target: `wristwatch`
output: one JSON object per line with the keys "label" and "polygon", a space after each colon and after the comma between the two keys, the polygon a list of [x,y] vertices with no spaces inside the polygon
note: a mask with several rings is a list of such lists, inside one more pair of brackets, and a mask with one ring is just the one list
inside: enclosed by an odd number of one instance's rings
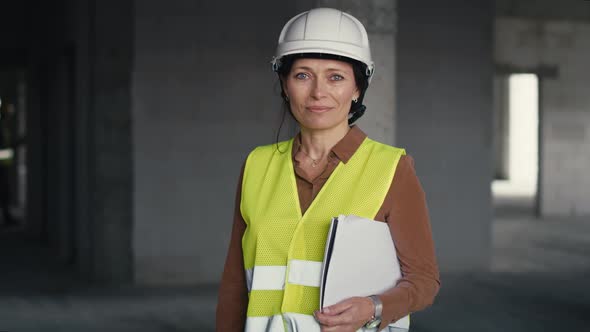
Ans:
{"label": "wristwatch", "polygon": [[376,328],[381,324],[382,318],[382,303],[378,296],[376,295],[372,295],[367,298],[371,299],[374,305],[375,309],[374,315],[371,318],[365,325],[366,328]]}

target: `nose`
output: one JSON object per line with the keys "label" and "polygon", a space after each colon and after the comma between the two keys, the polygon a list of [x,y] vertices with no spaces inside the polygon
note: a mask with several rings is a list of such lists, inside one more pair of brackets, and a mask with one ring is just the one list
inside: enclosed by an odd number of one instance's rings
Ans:
{"label": "nose", "polygon": [[320,99],[325,96],[326,92],[327,82],[324,82],[326,81],[319,79],[315,79],[313,85],[311,95],[314,99]]}

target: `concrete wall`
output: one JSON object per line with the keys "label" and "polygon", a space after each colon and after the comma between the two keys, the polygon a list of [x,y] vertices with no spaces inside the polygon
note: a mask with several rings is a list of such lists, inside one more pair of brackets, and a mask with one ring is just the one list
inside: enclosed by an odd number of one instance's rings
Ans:
{"label": "concrete wall", "polygon": [[497,16],[502,17],[529,18],[540,19],[544,20],[549,19],[553,20],[582,21],[588,21],[590,18],[590,2],[583,0],[562,0],[558,1],[550,0],[495,0]]}
{"label": "concrete wall", "polygon": [[133,182],[132,101],[131,88],[132,84],[134,25],[134,1],[106,0],[95,0],[91,5],[91,57],[90,62],[91,106],[88,119],[91,133],[90,146],[93,152],[89,166],[91,174],[90,195],[92,209],[91,222],[91,234],[93,241],[93,275],[98,279],[121,281],[131,281],[133,277],[132,253],[133,211]]}
{"label": "concrete wall", "polygon": [[0,47],[0,66],[10,66],[13,62],[24,63],[22,51],[30,45],[30,40],[22,37],[31,37],[28,33],[29,29],[28,25],[30,22],[27,18],[27,6],[29,1],[9,1],[2,4],[3,17],[0,21],[0,34],[2,38],[2,43]]}
{"label": "concrete wall", "polygon": [[399,1],[398,6],[399,21],[397,36],[397,105],[396,122],[397,144],[406,148],[409,154],[415,158],[417,171],[426,192],[440,267],[444,271],[473,270],[487,267],[489,261],[491,213],[490,184],[492,176],[492,98],[493,66],[492,58],[493,2],[460,0],[446,1]]}
{"label": "concrete wall", "polygon": [[24,74],[26,97],[27,193],[26,230],[34,238],[49,244],[61,263],[74,263],[85,278],[113,282],[127,282],[132,280],[131,248],[132,202],[130,101],[133,39],[133,1],[60,0],[49,3],[38,0],[28,0],[12,4],[5,9],[6,18],[0,19],[0,37],[4,37],[0,55],[1,65],[22,70]]}
{"label": "concrete wall", "polygon": [[590,57],[590,22],[574,21],[528,19],[500,17],[496,22],[495,61],[503,65],[517,69],[534,71],[541,66],[553,66],[557,68],[557,77],[541,77],[540,93],[541,127],[541,179],[540,206],[541,214],[545,216],[590,216],[590,179],[587,175],[587,170],[590,166],[590,100],[588,80],[590,76],[590,67],[587,62]]}
{"label": "concrete wall", "polygon": [[131,244],[132,222],[132,193],[131,88],[131,75],[133,56],[133,1],[63,0],[63,9],[53,19],[60,22],[61,30],[46,65],[56,71],[45,84],[50,86],[56,82],[61,84],[50,94],[60,96],[54,108],[61,109],[53,120],[64,122],[59,125],[48,126],[49,135],[57,135],[60,144],[56,150],[61,154],[54,170],[44,174],[60,193],[62,197],[50,198],[55,192],[48,187],[46,199],[53,199],[59,206],[59,212],[47,226],[51,228],[59,225],[60,252],[70,257],[84,278],[104,282],[125,283],[133,280],[133,272]]}
{"label": "concrete wall", "polygon": [[135,49],[135,62],[133,82],[134,154],[135,163],[134,182],[134,244],[136,280],[140,283],[173,283],[218,282],[224,261],[232,222],[235,189],[241,166],[249,150],[258,145],[272,143],[279,125],[281,113],[278,82],[270,68],[270,62],[282,23],[295,12],[289,2],[279,6],[275,1],[225,3],[176,0],[163,4],[158,1],[136,2]]}

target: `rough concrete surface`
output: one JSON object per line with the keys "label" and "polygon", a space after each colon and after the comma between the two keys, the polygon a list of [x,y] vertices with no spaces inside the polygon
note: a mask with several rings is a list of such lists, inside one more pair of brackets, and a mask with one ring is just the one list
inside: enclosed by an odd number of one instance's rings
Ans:
{"label": "rough concrete surface", "polygon": [[[435,304],[427,310],[412,315],[412,332],[511,331],[588,331],[590,306],[590,289],[587,282],[590,271],[590,220],[539,220],[523,215],[518,217],[498,217],[493,224],[494,250],[490,273],[476,273],[456,275],[443,274],[441,290]],[[3,234],[0,243],[0,331],[20,332],[129,331],[156,332],[183,331],[214,331],[215,296],[216,286],[200,286],[171,289],[93,286],[72,278],[66,268],[61,268],[44,254],[44,248],[31,246],[23,239],[16,240]]]}

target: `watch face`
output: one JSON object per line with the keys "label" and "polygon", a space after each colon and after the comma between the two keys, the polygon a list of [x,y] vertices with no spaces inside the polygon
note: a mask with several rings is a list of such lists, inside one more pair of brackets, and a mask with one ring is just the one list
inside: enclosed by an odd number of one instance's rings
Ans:
{"label": "watch face", "polygon": [[381,322],[381,320],[380,319],[377,319],[373,320],[367,323],[366,326],[368,328],[375,328],[379,326]]}

